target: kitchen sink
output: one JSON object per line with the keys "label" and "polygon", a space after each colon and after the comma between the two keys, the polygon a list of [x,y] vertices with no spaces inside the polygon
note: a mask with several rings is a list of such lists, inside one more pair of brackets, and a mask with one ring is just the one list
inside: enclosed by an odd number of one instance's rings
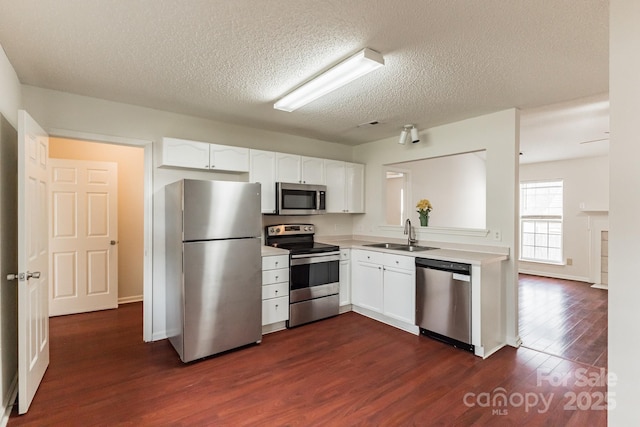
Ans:
{"label": "kitchen sink", "polygon": [[431,250],[439,249],[440,248],[434,247],[423,246],[407,245],[397,245],[389,249],[391,249],[412,252]]}
{"label": "kitchen sink", "polygon": [[367,244],[363,246],[371,247],[389,249],[405,251],[411,252],[424,251],[428,250],[439,249],[435,247],[421,246],[403,244],[393,243],[375,243],[371,244]]}
{"label": "kitchen sink", "polygon": [[406,246],[406,245],[394,243],[376,243],[372,244],[367,244],[363,246],[379,248],[394,249],[400,246]]}

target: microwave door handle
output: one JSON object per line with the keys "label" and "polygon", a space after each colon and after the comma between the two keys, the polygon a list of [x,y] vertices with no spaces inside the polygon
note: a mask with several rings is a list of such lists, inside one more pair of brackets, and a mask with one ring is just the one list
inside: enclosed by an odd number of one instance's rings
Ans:
{"label": "microwave door handle", "polygon": [[317,191],[315,192],[316,196],[316,204],[315,208],[316,210],[320,210],[321,206],[321,191]]}

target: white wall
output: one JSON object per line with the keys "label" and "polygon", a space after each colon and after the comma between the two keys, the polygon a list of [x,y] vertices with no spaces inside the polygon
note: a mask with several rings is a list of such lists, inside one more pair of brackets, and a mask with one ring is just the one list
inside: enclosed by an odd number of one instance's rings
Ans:
{"label": "white wall", "polygon": [[520,166],[520,182],[526,181],[562,179],[564,184],[564,200],[563,232],[564,258],[572,258],[572,265],[555,265],[520,261],[520,271],[538,275],[590,282],[599,282],[599,278],[592,276],[592,263],[600,260],[591,260],[593,245],[601,242],[591,242],[591,229],[595,221],[599,222],[608,217],[607,213],[595,213],[595,209],[608,209],[609,203],[609,156],[560,161],[525,164]]}
{"label": "white wall", "polygon": [[[504,295],[506,302],[504,309],[507,317],[507,341],[514,346],[518,342],[517,309],[517,276],[515,256],[517,245],[517,220],[519,129],[519,112],[514,109],[504,111],[433,128],[423,133],[420,144],[399,145],[394,137],[354,147],[354,161],[366,164],[365,196],[367,203],[366,214],[354,218],[354,234],[359,235],[401,239],[405,237],[401,226],[385,226],[385,209],[383,205],[384,183],[383,165],[486,149],[487,189],[486,225],[490,233],[481,236],[462,234],[452,230],[417,227],[419,243],[431,243],[438,247],[453,244],[490,245],[508,248],[511,255],[504,269]],[[500,237],[499,241],[493,238],[497,231]]]}
{"label": "white wall", "polygon": [[[0,144],[0,200],[0,312],[0,397],[3,408],[10,407],[14,403],[9,401],[15,388],[15,380],[17,376],[17,286],[15,281],[6,281],[6,274],[17,271],[17,237],[16,233],[17,223],[16,199],[17,195],[17,135],[16,135],[18,111],[21,105],[20,84],[15,72],[8,60],[4,51],[0,45],[0,113],[6,118],[6,122],[0,123]],[[0,423],[2,423],[4,410],[0,410]]]}
{"label": "white wall", "polygon": [[17,129],[18,117],[18,109],[21,108],[21,88],[19,80],[1,45],[0,46],[0,111],[11,124]]}
{"label": "white wall", "polygon": [[640,262],[640,163],[640,54],[640,1],[610,0],[610,6],[610,202],[609,263],[609,371],[618,377],[617,385],[609,387],[609,392],[615,392],[616,408],[608,411],[608,424],[612,426],[640,426],[640,411],[638,407],[638,385],[640,381],[640,364],[636,353],[640,346],[640,334],[638,330],[640,323],[640,286],[638,282],[638,266]]}
{"label": "white wall", "polygon": [[[23,86],[23,97],[25,108],[44,129],[54,134],[56,129],[153,141],[155,164],[159,164],[161,149],[159,142],[165,136],[253,148],[349,161],[352,157],[352,149],[348,146],[273,132],[264,131],[178,114],[28,86]],[[185,178],[248,181],[248,174],[235,174],[204,172],[176,169],[154,168],[153,181],[153,312],[152,330],[153,339],[161,339],[165,337],[164,204],[164,185]],[[310,217],[265,217],[264,224],[271,224],[277,221],[289,222],[298,221],[316,223],[317,233],[323,235],[343,235],[351,233],[352,220],[350,215],[333,214]]]}
{"label": "white wall", "polygon": [[414,224],[418,224],[418,214],[415,207],[419,199],[429,199],[433,206],[433,210],[430,215],[429,226],[436,227],[472,228],[486,229],[486,163],[483,157],[474,152],[459,155],[439,157],[430,159],[403,163],[401,167],[411,171],[411,189],[409,195],[409,217]]}

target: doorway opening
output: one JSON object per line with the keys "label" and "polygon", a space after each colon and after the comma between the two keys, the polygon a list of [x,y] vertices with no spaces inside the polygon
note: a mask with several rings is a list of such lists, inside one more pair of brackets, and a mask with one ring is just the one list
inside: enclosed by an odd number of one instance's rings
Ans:
{"label": "doorway opening", "polygon": [[[545,209],[520,209],[521,219],[519,265],[519,331],[523,346],[569,358],[586,357],[585,363],[606,362],[606,354],[600,355],[603,343],[606,351],[607,313],[607,288],[601,284],[606,278],[606,263],[603,259],[601,236],[608,228],[609,180],[609,106],[608,93],[590,97],[522,111],[520,117],[520,154],[519,183],[529,183],[529,194],[521,194],[521,205],[525,202]],[[554,182],[562,182],[562,191],[553,190],[550,185]],[[554,196],[558,203],[552,203]]]}
{"label": "doorway opening", "polygon": [[152,237],[152,141],[83,133],[72,131],[56,130],[52,132],[49,157],[91,161],[110,161],[118,163],[118,274],[119,278],[118,295],[118,305],[143,301],[143,339],[147,342],[152,341],[152,266],[151,259]]}

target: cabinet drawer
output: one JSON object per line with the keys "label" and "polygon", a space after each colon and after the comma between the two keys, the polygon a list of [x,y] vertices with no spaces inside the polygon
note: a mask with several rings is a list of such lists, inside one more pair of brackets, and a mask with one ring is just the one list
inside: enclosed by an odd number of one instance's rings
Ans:
{"label": "cabinet drawer", "polygon": [[262,325],[266,325],[287,320],[289,315],[289,300],[288,296],[286,296],[262,301]]}
{"label": "cabinet drawer", "polygon": [[283,283],[278,283],[274,284],[266,285],[262,287],[262,300],[269,299],[279,297],[288,296],[289,290],[289,285],[288,281]]}
{"label": "cabinet drawer", "polygon": [[340,253],[341,260],[349,260],[351,256],[351,250],[349,249],[342,249],[341,248]]}
{"label": "cabinet drawer", "polygon": [[262,285],[268,285],[282,282],[286,282],[288,285],[289,279],[289,268],[280,268],[282,269],[268,270],[262,272]]}
{"label": "cabinet drawer", "polygon": [[408,270],[415,270],[415,257],[396,255],[389,254],[385,254],[384,261],[384,265],[397,268]]}
{"label": "cabinet drawer", "polygon": [[289,255],[277,255],[275,256],[267,256],[262,258],[262,270],[270,270],[282,268],[287,268],[289,265]]}
{"label": "cabinet drawer", "polygon": [[358,261],[367,262],[377,264],[383,264],[385,254],[380,252],[370,251],[357,250],[351,252],[355,260]]}

